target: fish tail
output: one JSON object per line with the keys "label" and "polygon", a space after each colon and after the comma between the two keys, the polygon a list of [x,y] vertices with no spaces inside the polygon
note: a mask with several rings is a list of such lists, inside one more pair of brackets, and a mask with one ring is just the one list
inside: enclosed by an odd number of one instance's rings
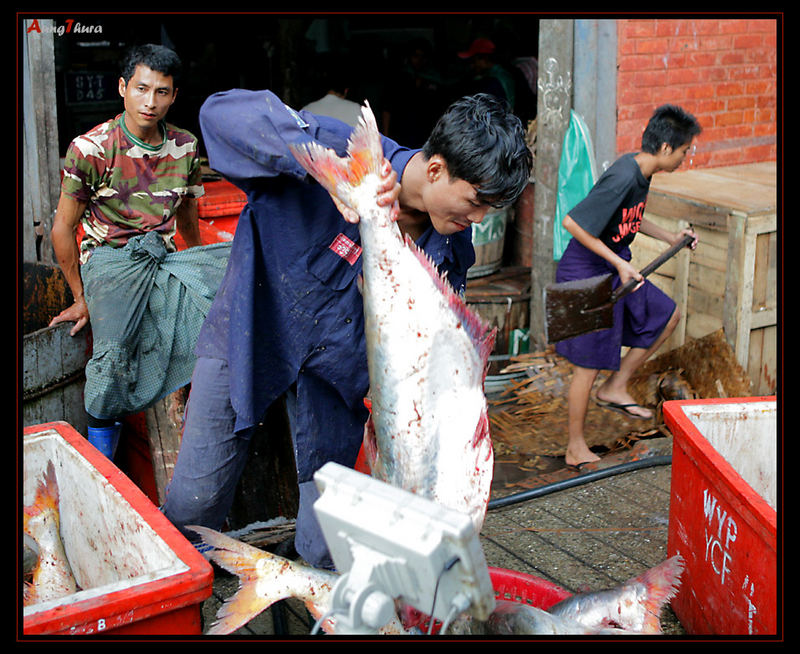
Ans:
{"label": "fish tail", "polygon": [[229,634],[241,627],[274,603],[287,597],[287,593],[281,591],[277,583],[274,593],[265,593],[259,585],[266,576],[271,574],[277,578],[282,560],[264,551],[205,527],[187,525],[188,528],[198,533],[206,543],[214,548],[206,555],[224,569],[239,577],[239,590],[221,606],[217,613],[216,620],[207,631],[208,635]]}
{"label": "fish tail", "polygon": [[645,572],[628,583],[640,583],[646,588],[646,599],[644,603],[645,613],[643,633],[661,633],[660,614],[663,607],[677,592],[684,567],[684,563],[681,555],[676,555]]}
{"label": "fish tail", "polygon": [[358,187],[369,173],[380,175],[380,170],[383,159],[383,152],[375,118],[367,102],[363,108],[361,116],[349,139],[346,157],[339,157],[334,151],[315,142],[289,145],[290,150],[303,168],[310,174],[336,199],[350,206],[348,201],[352,188]]}

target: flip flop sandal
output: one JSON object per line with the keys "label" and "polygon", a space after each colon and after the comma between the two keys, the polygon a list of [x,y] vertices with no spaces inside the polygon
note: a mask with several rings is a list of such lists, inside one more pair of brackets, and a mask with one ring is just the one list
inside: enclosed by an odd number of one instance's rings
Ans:
{"label": "flip flop sandal", "polygon": [[572,471],[577,472],[584,472],[584,467],[590,467],[595,466],[601,461],[585,461],[575,464],[565,464],[565,468]]}
{"label": "flip flop sandal", "polygon": [[629,410],[630,407],[638,407],[643,409],[646,407],[642,407],[636,403],[620,404],[608,401],[605,401],[595,398],[595,403],[602,408],[609,409],[635,419],[644,420],[650,420],[654,416],[644,416],[634,413]]}

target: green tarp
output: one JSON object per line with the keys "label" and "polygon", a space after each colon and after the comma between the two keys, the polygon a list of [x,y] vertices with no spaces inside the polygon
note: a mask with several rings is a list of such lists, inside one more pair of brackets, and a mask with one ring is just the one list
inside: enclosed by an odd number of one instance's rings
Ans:
{"label": "green tarp", "polygon": [[562,224],[563,219],[573,207],[583,200],[596,182],[597,176],[593,148],[588,128],[580,115],[572,109],[569,127],[565,134],[559,167],[556,211],[553,229],[554,240],[553,244],[554,260],[559,261],[571,237]]}

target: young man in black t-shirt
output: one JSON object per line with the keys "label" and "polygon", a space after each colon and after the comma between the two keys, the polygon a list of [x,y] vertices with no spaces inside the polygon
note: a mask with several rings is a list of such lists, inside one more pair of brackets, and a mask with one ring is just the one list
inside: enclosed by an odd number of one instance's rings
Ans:
{"label": "young man in black t-shirt", "polygon": [[[672,332],[680,319],[680,314],[673,300],[642,277],[632,265],[629,246],[638,231],[673,245],[692,229],[674,233],[660,228],[643,217],[651,178],[655,172],[672,172],[680,166],[701,128],[694,117],[677,106],[665,105],[656,110],[643,133],[641,152],[623,155],[602,175],[587,196],[566,215],[562,224],[573,237],[559,262],[556,282],[583,279],[610,272],[618,274],[620,285],[633,278],[641,281],[636,290],[616,303],[614,309],[614,326],[609,329],[582,335],[558,343],[555,350],[575,365],[568,396],[569,412],[568,443],[564,460],[569,466],[577,466],[600,459],[586,444],[583,428],[591,390],[599,370],[614,371],[597,391],[595,400],[599,405],[635,418],[648,419],[653,416],[650,410],[637,404],[626,388],[634,371],[655,352]],[[631,348],[623,358],[620,353],[623,346]],[[696,237],[691,246],[696,247]]]}

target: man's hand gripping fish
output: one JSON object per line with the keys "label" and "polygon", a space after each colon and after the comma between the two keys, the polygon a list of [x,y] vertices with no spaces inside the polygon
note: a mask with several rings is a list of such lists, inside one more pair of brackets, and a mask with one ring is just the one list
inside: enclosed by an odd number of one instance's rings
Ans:
{"label": "man's hand gripping fish", "polygon": [[358,213],[363,259],[365,331],[370,384],[371,420],[365,431],[364,449],[373,477],[468,514],[479,531],[485,515],[493,471],[493,455],[483,384],[496,330],[491,330],[463,301],[409,237],[403,237],[389,207],[378,206],[377,197],[383,153],[374,116],[367,104],[348,144],[348,156],[343,158],[314,142],[290,147],[297,160],[332,196],[337,205],[348,207]]}

